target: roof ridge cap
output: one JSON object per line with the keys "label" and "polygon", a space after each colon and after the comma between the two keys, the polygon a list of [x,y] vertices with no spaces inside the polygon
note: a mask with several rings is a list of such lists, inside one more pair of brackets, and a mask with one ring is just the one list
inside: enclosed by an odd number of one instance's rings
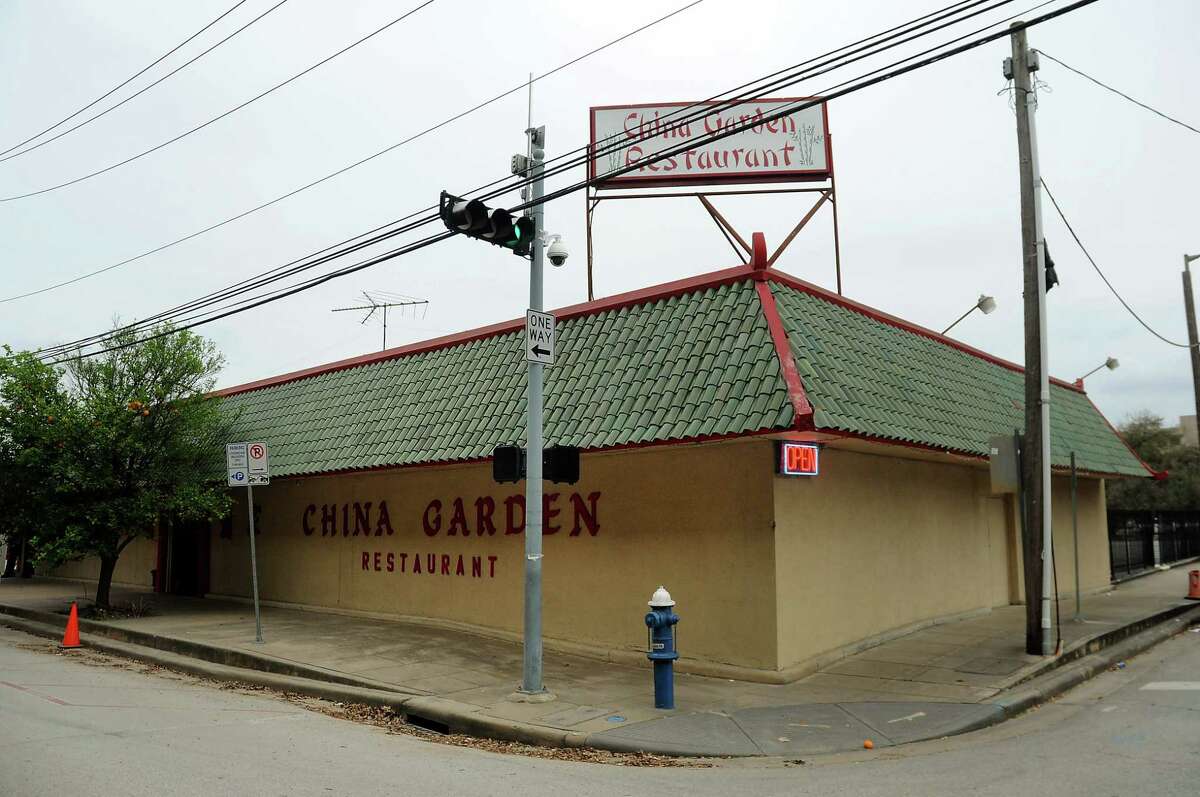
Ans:
{"label": "roof ridge cap", "polygon": [[[808,294],[916,335],[926,337],[977,358],[1019,373],[1025,373],[1024,366],[947,336],[936,331],[836,293],[815,284],[774,269],[769,269],[763,274],[765,279]],[[1085,395],[1087,390],[1076,384],[1051,375],[1050,380],[1051,384]]]}
{"label": "roof ridge cap", "polygon": [[781,374],[787,388],[787,392],[794,414],[792,426],[798,430],[809,430],[814,428],[814,409],[808,398],[788,339],[787,332],[770,286],[764,281],[756,280],[754,284],[763,315],[772,339]]}

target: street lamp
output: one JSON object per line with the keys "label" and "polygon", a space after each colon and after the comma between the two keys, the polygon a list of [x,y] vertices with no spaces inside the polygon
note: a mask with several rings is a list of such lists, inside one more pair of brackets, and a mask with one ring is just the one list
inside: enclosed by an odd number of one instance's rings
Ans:
{"label": "street lamp", "polygon": [[1095,373],[1102,368],[1106,368],[1109,370],[1115,370],[1119,367],[1120,363],[1118,359],[1113,357],[1108,357],[1105,361],[1076,380],[1078,384],[1082,384],[1087,377]]}
{"label": "street lamp", "polygon": [[993,297],[981,294],[976,303],[965,313],[943,330],[941,334],[945,335],[955,326],[969,315],[976,310],[980,310],[985,315],[991,314],[996,308],[996,301]]}

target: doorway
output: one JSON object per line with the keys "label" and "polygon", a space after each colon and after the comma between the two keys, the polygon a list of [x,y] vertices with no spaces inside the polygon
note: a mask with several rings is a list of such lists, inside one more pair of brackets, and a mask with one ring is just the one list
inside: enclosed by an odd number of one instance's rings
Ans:
{"label": "doorway", "polygon": [[171,524],[168,538],[166,591],[172,594],[201,597],[209,591],[210,535],[210,525],[203,521],[178,521]]}

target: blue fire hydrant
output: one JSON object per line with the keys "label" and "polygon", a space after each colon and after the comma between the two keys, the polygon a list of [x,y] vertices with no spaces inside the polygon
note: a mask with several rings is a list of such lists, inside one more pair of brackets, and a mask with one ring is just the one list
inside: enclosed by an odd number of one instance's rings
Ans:
{"label": "blue fire hydrant", "polygon": [[681,618],[672,611],[675,602],[665,587],[661,586],[655,591],[648,604],[652,610],[645,615],[645,623],[648,628],[648,636],[649,648],[646,657],[653,662],[654,675],[655,709],[674,709],[673,663],[679,656],[675,646],[675,626]]}

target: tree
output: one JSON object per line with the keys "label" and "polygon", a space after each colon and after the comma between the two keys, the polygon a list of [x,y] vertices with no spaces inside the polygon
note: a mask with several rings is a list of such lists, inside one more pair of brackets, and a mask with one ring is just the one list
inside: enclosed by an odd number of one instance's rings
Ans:
{"label": "tree", "polygon": [[1179,430],[1163,426],[1163,419],[1147,411],[1142,411],[1130,417],[1120,428],[1125,439],[1144,461],[1157,471],[1168,471],[1166,480],[1130,479],[1111,482],[1107,493],[1109,508],[1136,510],[1200,510],[1200,449],[1182,443]]}
{"label": "tree", "polygon": [[[58,499],[67,457],[65,432],[70,426],[71,400],[61,385],[61,372],[27,352],[15,353],[6,345],[0,361],[0,504],[4,509],[5,534],[9,545],[30,552],[29,541],[41,528],[57,526],[61,521],[62,505]],[[21,565],[28,574],[28,560]]]}
{"label": "tree", "polygon": [[76,357],[67,362],[66,377],[71,408],[60,434],[64,435],[64,478],[69,486],[60,497],[65,511],[64,521],[35,535],[39,557],[50,565],[90,556],[98,557],[100,565],[95,603],[108,608],[112,578],[120,554],[137,538],[153,536],[156,523],[170,519],[215,519],[227,514],[231,505],[223,482],[213,480],[212,462],[226,422],[217,401],[206,397],[224,360],[213,343],[195,334],[162,326],[141,332],[118,328],[104,341],[105,353],[92,357]]}

